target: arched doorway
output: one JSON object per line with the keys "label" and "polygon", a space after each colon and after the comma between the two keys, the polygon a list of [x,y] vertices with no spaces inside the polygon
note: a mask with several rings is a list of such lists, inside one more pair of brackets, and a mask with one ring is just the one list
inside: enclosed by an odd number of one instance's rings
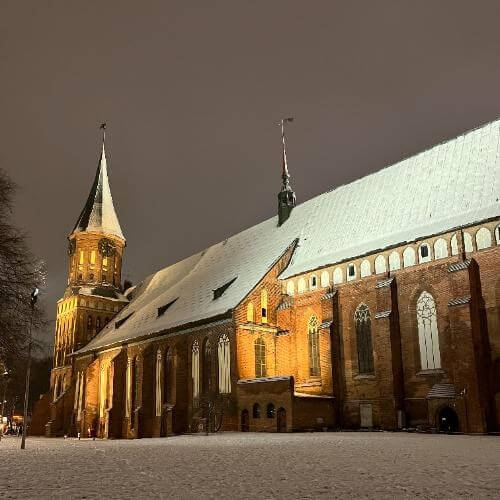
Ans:
{"label": "arched doorway", "polygon": [[286,411],[284,408],[280,407],[278,410],[277,415],[277,432],[286,432],[287,430],[286,415]]}
{"label": "arched doorway", "polygon": [[249,413],[246,409],[242,411],[241,416],[241,431],[244,432],[248,432],[249,430]]}
{"label": "arched doorway", "polygon": [[446,406],[441,409],[438,414],[438,430],[441,432],[454,433],[459,431],[459,422],[458,417],[455,411],[451,407]]}

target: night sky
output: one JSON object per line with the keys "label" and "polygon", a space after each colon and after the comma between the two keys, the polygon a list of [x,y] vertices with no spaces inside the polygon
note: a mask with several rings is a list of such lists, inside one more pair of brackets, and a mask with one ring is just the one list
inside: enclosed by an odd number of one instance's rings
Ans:
{"label": "night sky", "polygon": [[[288,156],[292,185],[300,202],[377,170],[481,124],[500,117],[500,8],[499,0],[359,1],[105,1],[2,1],[0,11],[0,164],[20,186],[14,221],[29,233],[32,250],[47,263],[48,280],[43,299],[50,319],[55,319],[55,302],[64,292],[67,269],[67,238],[88,196],[97,165],[100,145],[99,123],[107,121],[107,155],[111,187],[118,216],[127,241],[123,277],[134,281],[276,214],[280,177],[280,133],[277,123],[283,115],[297,118],[288,128]],[[52,328],[45,335],[52,342]]]}

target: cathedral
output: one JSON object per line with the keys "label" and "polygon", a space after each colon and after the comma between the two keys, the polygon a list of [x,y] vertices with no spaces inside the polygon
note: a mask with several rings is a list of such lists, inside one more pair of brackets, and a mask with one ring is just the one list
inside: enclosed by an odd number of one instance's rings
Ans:
{"label": "cathedral", "polygon": [[142,438],[218,430],[285,432],[305,430],[365,429],[402,429],[475,433],[500,432],[500,119],[353,182],[297,205],[288,170],[284,128],[282,121],[282,183],[275,216],[144,278],[135,286],[123,287],[121,273],[126,243],[115,209],[109,184],[104,138],[95,178],[87,202],[68,238],[68,286],[58,303],[51,388],[47,398],[46,435],[89,435],[104,438]]}

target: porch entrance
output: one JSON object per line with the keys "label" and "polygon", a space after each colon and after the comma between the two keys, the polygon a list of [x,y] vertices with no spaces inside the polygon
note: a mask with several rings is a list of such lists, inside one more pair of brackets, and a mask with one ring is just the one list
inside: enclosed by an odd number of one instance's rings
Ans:
{"label": "porch entrance", "polygon": [[286,432],[287,430],[286,415],[286,410],[282,407],[278,409],[277,416],[277,432]]}
{"label": "porch entrance", "polygon": [[438,421],[437,425],[440,432],[451,433],[459,432],[459,420],[455,410],[447,406],[441,409],[438,414]]}
{"label": "porch entrance", "polygon": [[249,430],[249,413],[246,409],[242,411],[241,416],[241,431],[244,432],[248,432]]}

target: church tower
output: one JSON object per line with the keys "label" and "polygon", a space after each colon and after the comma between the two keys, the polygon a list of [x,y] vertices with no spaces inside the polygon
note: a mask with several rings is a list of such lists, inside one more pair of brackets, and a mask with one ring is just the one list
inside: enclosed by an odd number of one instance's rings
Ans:
{"label": "church tower", "polygon": [[72,371],[70,354],[86,344],[125,306],[128,301],[122,293],[121,284],[122,259],[126,242],[115,211],[108,178],[105,145],[105,123],[101,127],[103,131],[102,148],[94,181],[87,200],[73,230],[68,237],[68,272],[67,287],[63,296],[57,303],[57,310],[54,349],[54,365],[51,376],[51,388],[55,402],[71,384]]}
{"label": "church tower", "polygon": [[286,151],[285,132],[285,122],[292,122],[294,118],[281,119],[280,126],[281,124],[282,142],[282,186],[281,190],[278,194],[278,226],[281,226],[289,217],[293,208],[296,206],[296,196],[289,183],[290,176],[288,171]]}

